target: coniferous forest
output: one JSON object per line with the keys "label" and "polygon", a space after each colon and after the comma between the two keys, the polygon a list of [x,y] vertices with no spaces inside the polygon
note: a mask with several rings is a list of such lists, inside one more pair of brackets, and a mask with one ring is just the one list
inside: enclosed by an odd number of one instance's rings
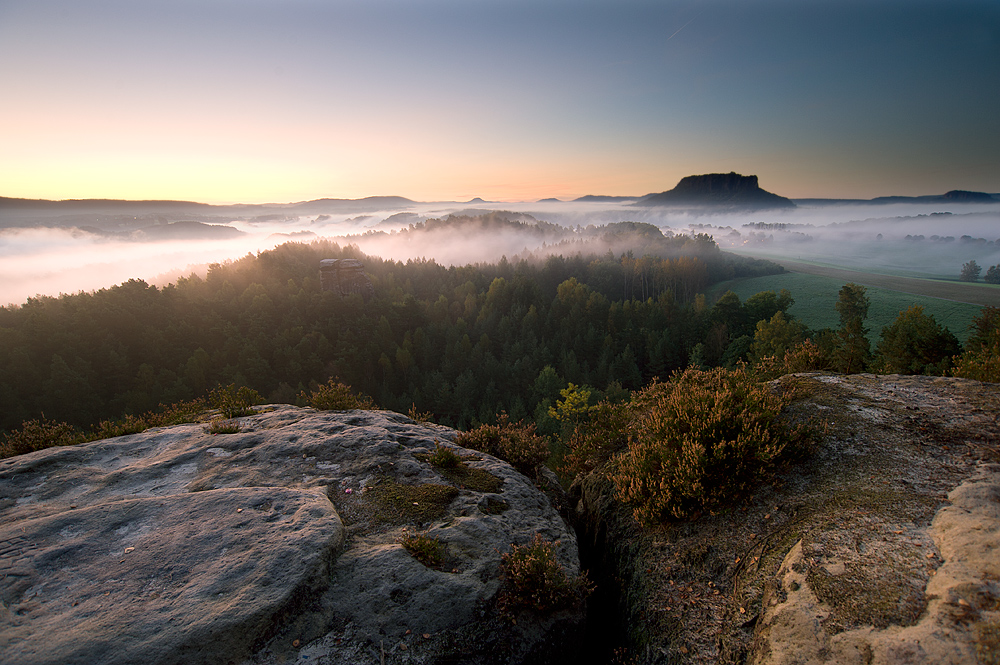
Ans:
{"label": "coniferous forest", "polygon": [[[554,244],[509,260],[447,267],[428,260],[395,261],[362,254],[356,245],[328,240],[288,244],[234,261],[210,266],[204,278],[193,275],[159,289],[137,279],[92,293],[30,298],[25,304],[0,309],[0,433],[12,432],[28,422],[47,421],[111,436],[116,430],[97,425],[159,411],[172,404],[202,399],[219,386],[246,387],[270,402],[306,404],[308,393],[332,378],[369,397],[381,408],[422,414],[439,423],[463,429],[504,419],[532,423],[541,434],[559,434],[567,390],[590,403],[629,401],[631,394],[684,368],[734,367],[748,361],[760,378],[801,370],[955,375],[990,381],[1000,379],[1000,309],[984,308],[963,355],[955,336],[916,306],[902,313],[872,349],[865,320],[869,303],[863,285],[845,284],[836,303],[841,328],[811,331],[787,313],[793,294],[765,291],[742,301],[730,291],[710,305],[702,293],[720,281],[782,272],[776,263],[723,253],[709,235],[673,235],[648,224],[625,222],[571,232],[555,225],[530,224],[493,214],[481,217],[433,220],[393,235],[403,241],[424,234],[488,228],[548,235]],[[372,299],[322,290],[319,270],[321,259],[359,258],[375,290]]]}
{"label": "coniferous forest", "polygon": [[[564,245],[564,253],[456,267],[420,260],[402,263],[361,254],[355,246],[324,241],[291,243],[232,262],[211,265],[205,278],[190,276],[160,289],[135,280],[92,293],[33,298],[21,306],[0,308],[0,428],[9,431],[39,416],[85,428],[105,419],[157,410],[157,406],[200,397],[219,384],[246,385],[273,402],[296,402],[300,393],[333,376],[375,399],[380,407],[405,412],[410,408],[431,413],[437,422],[463,428],[494,420],[504,410],[512,420],[536,420],[544,431],[556,427],[547,411],[568,383],[592,387],[594,396],[638,389],[651,380],[687,366],[696,347],[700,362],[719,363],[725,350],[702,293],[712,282],[782,271],[772,263],[721,253],[710,236],[666,236],[650,225],[623,223],[591,230],[589,242]],[[376,291],[372,301],[321,291],[318,267],[325,258],[359,258]],[[729,330],[726,339],[754,333],[752,323],[788,306],[772,295],[736,307],[746,330]]]}

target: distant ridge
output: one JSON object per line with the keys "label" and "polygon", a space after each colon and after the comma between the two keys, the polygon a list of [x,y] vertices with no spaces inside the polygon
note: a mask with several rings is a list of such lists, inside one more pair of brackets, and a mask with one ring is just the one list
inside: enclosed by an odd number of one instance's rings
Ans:
{"label": "distant ridge", "polygon": [[587,202],[608,203],[628,201],[632,201],[642,198],[638,196],[618,196],[596,195],[586,195],[573,200],[575,202]]}
{"label": "distant ridge", "polygon": [[873,203],[919,202],[922,203],[994,203],[998,201],[993,195],[982,192],[976,192],[961,190],[952,190],[942,195],[920,196],[913,197],[901,196],[896,196],[878,197],[870,200]]}
{"label": "distant ridge", "polygon": [[685,176],[674,189],[657,194],[648,195],[637,201],[635,205],[644,206],[667,206],[686,205],[728,208],[754,209],[794,208],[796,204],[789,199],[761,189],[756,175],[745,176],[734,172],[726,174],[711,174]]}
{"label": "distant ridge", "polygon": [[403,207],[414,204],[412,200],[397,196],[372,196],[359,199],[342,199],[326,198],[293,203],[229,204],[217,205],[186,201],[164,200],[75,199],[59,200],[31,199],[0,197],[0,210],[61,211],[65,209],[85,210],[89,211],[102,210],[118,212],[123,210],[158,211],[195,210],[200,211],[242,209],[240,210],[271,209],[303,211],[309,210],[324,211],[340,211],[359,208],[380,210],[392,207]]}
{"label": "distant ridge", "polygon": [[918,203],[922,204],[945,203],[1000,203],[1000,194],[994,194],[962,190],[952,190],[941,195],[901,196],[884,196],[871,199],[839,199],[811,198],[795,199],[795,202],[804,205],[830,205],[863,204],[883,205],[898,203]]}

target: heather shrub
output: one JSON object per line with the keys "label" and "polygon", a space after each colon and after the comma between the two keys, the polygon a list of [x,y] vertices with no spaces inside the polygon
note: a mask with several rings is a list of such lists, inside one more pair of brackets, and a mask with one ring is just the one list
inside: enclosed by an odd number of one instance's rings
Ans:
{"label": "heather shrub", "polygon": [[5,435],[4,440],[0,446],[0,458],[4,458],[27,453],[55,446],[70,445],[81,442],[84,436],[68,423],[49,420],[42,418],[22,422],[22,427]]}
{"label": "heather shrub", "polygon": [[411,406],[407,414],[414,421],[422,423],[431,422],[434,414],[430,412],[422,412],[417,410],[415,403],[411,403]]}
{"label": "heather shrub", "polygon": [[227,386],[219,386],[211,391],[209,395],[209,401],[214,408],[218,409],[223,417],[232,418],[254,414],[253,406],[260,403],[264,400],[258,392],[248,387],[242,386],[237,388],[234,383]]}
{"label": "heather shrub", "polygon": [[508,462],[523,473],[531,475],[537,466],[548,458],[549,448],[547,439],[536,433],[534,424],[525,424],[521,421],[512,424],[506,414],[501,414],[496,425],[483,425],[467,432],[460,433],[453,441],[456,445],[481,451],[500,458]]}
{"label": "heather shrub", "polygon": [[148,413],[143,416],[149,427],[161,427],[194,422],[209,408],[205,398],[197,398],[193,400],[176,402],[168,406],[161,404],[158,413]]}
{"label": "heather shrub", "polygon": [[442,568],[445,562],[445,547],[437,538],[423,534],[419,534],[404,537],[402,544],[405,549],[416,559],[426,567],[438,569]]}
{"label": "heather shrub", "polygon": [[787,400],[756,379],[745,366],[734,370],[719,368],[706,371],[692,368],[675,374],[668,383],[655,382],[633,396],[633,417],[629,429],[628,448],[616,458],[611,476],[621,500],[632,507],[636,518],[646,524],[692,517],[703,511],[717,511],[746,499],[781,461],[802,450],[804,435],[802,428],[787,428],[779,420],[779,415]]}
{"label": "heather shrub", "polygon": [[312,407],[321,410],[336,410],[375,409],[374,400],[365,395],[354,395],[350,386],[331,378],[327,383],[319,385],[311,394],[301,393],[300,396]]}
{"label": "heather shrub", "polygon": [[513,545],[511,551],[501,556],[501,574],[502,584],[499,600],[499,606],[502,613],[511,616],[521,609],[539,612],[547,612],[573,606],[583,601],[592,590],[585,573],[571,577],[557,560],[552,542],[544,540],[537,532],[531,543],[523,546]]}
{"label": "heather shrub", "polygon": [[101,421],[92,435],[87,438],[92,439],[102,439],[111,438],[144,431],[151,427],[144,416],[135,416],[130,414],[118,420],[110,421]]}
{"label": "heather shrub", "polygon": [[435,451],[429,455],[428,461],[433,465],[442,469],[453,469],[459,467],[462,463],[460,456],[450,449],[445,447],[441,446],[439,442],[435,441]]}
{"label": "heather shrub", "polygon": [[571,478],[581,473],[586,473],[598,467],[626,448],[628,437],[628,426],[630,419],[630,405],[626,403],[613,403],[609,401],[603,401],[590,408],[586,419],[577,423],[565,444],[567,451],[559,468],[564,477]]}
{"label": "heather shrub", "polygon": [[211,421],[206,429],[207,433],[214,434],[223,434],[238,433],[240,430],[240,426],[239,421],[235,419],[216,418]]}

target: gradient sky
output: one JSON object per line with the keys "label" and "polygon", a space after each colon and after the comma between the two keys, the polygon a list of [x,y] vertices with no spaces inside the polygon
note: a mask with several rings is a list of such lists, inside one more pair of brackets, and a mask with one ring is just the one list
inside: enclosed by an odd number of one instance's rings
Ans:
{"label": "gradient sky", "polygon": [[1000,192],[1000,1],[673,0],[612,2],[521,0],[125,0],[0,0],[0,195],[33,198],[183,199],[210,202],[277,202],[396,194],[419,200],[524,200],[592,194],[639,195],[671,189],[684,174],[733,171],[757,174],[763,188],[790,197],[862,197],[942,193],[953,188]]}

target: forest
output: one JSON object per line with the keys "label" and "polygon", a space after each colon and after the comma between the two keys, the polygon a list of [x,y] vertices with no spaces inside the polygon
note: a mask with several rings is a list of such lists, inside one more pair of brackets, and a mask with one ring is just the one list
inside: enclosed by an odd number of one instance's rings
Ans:
{"label": "forest", "polygon": [[[864,287],[841,293],[841,330],[810,331],[787,314],[792,294],[762,292],[741,302],[731,291],[710,305],[702,294],[709,285],[730,279],[782,272],[775,263],[723,253],[709,235],[666,235],[651,225],[627,222],[588,229],[578,241],[559,243],[560,254],[530,254],[496,262],[447,267],[425,259],[400,262],[362,254],[355,245],[322,240],[284,244],[272,250],[210,267],[205,279],[192,275],[160,289],[138,280],[90,293],[35,298],[0,311],[0,431],[11,432],[30,419],[43,418],[89,429],[101,421],[151,412],[173,403],[203,397],[217,385],[252,387],[269,402],[304,403],[302,393],[334,378],[371,397],[380,408],[427,413],[436,422],[462,429],[496,421],[499,414],[535,424],[543,435],[560,429],[551,411],[568,385],[585,387],[593,404],[604,398],[624,400],[633,391],[690,366],[705,368],[786,357],[788,367],[857,371],[896,359],[896,371],[943,373],[959,348],[953,336],[920,312],[910,312],[892,342],[872,352],[864,333]],[[321,258],[359,258],[376,292],[371,301],[321,290],[318,269]],[[905,340],[916,329],[924,338],[917,358],[902,358],[914,344]],[[395,235],[425,234],[423,225]]]}

